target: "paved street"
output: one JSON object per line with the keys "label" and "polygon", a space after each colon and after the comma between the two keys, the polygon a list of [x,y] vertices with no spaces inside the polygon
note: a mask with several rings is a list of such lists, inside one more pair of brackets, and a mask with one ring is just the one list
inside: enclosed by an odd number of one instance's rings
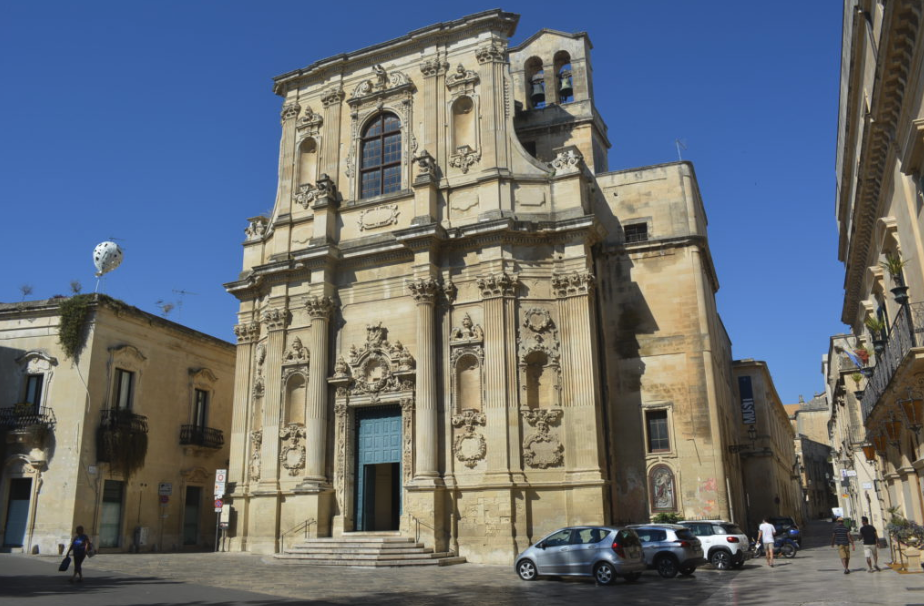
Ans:
{"label": "paved street", "polygon": [[[599,587],[585,580],[542,580],[531,583],[519,581],[510,567],[469,565],[422,569],[344,569],[275,563],[271,558],[241,554],[181,554],[99,555],[85,565],[86,582],[74,586],[67,582],[68,574],[57,572],[58,558],[0,554],[0,604],[83,606],[192,604],[206,606],[280,604],[381,604],[385,605],[542,604],[571,604],[605,600],[622,604],[745,605],[828,605],[843,604],[924,605],[924,574],[898,574],[889,570],[867,575],[861,547],[855,554],[851,575],[843,575],[835,552],[829,546],[829,523],[813,523],[807,532],[806,547],[792,560],[780,560],[774,569],[767,568],[762,561],[749,563],[742,571],[719,572],[705,567],[692,577],[663,580],[651,571],[635,584],[618,583],[613,587]],[[888,550],[881,550],[881,563],[888,561]]]}

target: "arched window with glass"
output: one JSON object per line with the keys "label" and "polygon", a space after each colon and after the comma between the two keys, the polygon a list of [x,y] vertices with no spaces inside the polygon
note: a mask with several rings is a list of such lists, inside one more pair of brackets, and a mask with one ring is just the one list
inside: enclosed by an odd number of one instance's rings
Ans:
{"label": "arched window with glass", "polygon": [[401,122],[394,114],[384,113],[377,116],[365,127],[360,142],[360,198],[367,198],[399,191],[401,187]]}

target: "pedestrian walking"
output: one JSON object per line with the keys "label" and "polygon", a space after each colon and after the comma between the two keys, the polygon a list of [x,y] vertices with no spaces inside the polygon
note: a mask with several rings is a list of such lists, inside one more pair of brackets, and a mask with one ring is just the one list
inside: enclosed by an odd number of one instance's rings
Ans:
{"label": "pedestrian walking", "polygon": [[838,517],[835,524],[832,535],[832,548],[836,546],[838,550],[838,553],[844,567],[844,574],[850,574],[849,566],[850,554],[851,550],[855,550],[855,544],[848,528],[844,525],[844,521],[842,517]]}
{"label": "pedestrian walking", "polygon": [[74,570],[72,576],[69,580],[71,583],[75,582],[82,582],[82,563],[88,553],[92,548],[89,537],[85,534],[83,526],[76,526],[76,536],[72,539],[71,544],[66,555],[70,555],[73,551],[73,556]]}
{"label": "pedestrian walking", "polygon": [[870,524],[868,518],[864,516],[861,517],[862,525],[859,532],[863,541],[864,549],[864,553],[868,568],[868,573],[877,572],[881,570],[878,564],[878,533],[875,527]]}
{"label": "pedestrian walking", "polygon": [[773,524],[769,523],[768,518],[764,517],[762,522],[759,527],[758,541],[764,549],[767,562],[770,567],[774,567],[774,556],[775,528]]}

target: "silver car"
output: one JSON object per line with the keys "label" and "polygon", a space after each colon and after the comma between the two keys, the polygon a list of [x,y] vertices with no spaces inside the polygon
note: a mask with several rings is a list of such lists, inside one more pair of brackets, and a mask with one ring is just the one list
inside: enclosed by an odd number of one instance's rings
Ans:
{"label": "silver car", "polygon": [[611,585],[620,576],[631,582],[637,580],[646,567],[641,543],[636,533],[630,529],[602,526],[577,526],[557,530],[523,551],[515,560],[515,570],[521,579],[531,581],[542,575],[571,576],[591,576],[601,585]]}
{"label": "silver car", "polygon": [[693,574],[697,567],[706,563],[704,552],[701,542],[690,530],[684,526],[673,524],[647,524],[630,526],[636,532],[642,543],[645,561],[648,566],[654,569],[664,578],[673,578],[679,573],[685,576]]}

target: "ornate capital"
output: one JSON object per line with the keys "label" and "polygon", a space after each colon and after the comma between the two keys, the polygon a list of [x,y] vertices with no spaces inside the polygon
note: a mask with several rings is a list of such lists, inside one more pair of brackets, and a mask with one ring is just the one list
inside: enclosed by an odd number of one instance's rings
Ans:
{"label": "ornate capital", "polygon": [[476,50],[476,58],[480,64],[492,62],[505,62],[505,49],[503,43],[498,40],[491,40],[490,42]]}
{"label": "ornate capital", "polygon": [[499,297],[516,297],[519,283],[517,275],[508,275],[505,271],[501,273],[487,276],[481,276],[477,278],[476,283],[481,292],[483,299]]}
{"label": "ornate capital", "polygon": [[408,291],[418,304],[434,304],[437,296],[440,292],[440,284],[437,280],[430,278],[421,278],[407,281],[406,284]]}
{"label": "ornate capital", "polygon": [[549,164],[559,174],[574,172],[579,171],[583,163],[583,156],[573,148],[568,149],[558,153],[555,159]]}
{"label": "ornate capital", "polygon": [[438,59],[429,59],[420,64],[420,68],[424,77],[433,77],[445,73],[449,67],[449,63],[445,61],[441,61]]}
{"label": "ornate capital", "polygon": [[333,88],[324,92],[321,97],[321,102],[324,107],[328,107],[334,105],[339,105],[345,97],[345,93],[342,89]]}
{"label": "ornate capital", "polygon": [[259,325],[255,322],[251,322],[249,323],[234,325],[234,331],[238,344],[244,344],[251,343],[257,339],[259,335]]}
{"label": "ornate capital", "polygon": [[562,298],[580,295],[591,295],[595,287],[595,275],[588,273],[575,272],[570,274],[558,275],[552,277],[552,287],[554,292],[557,297]]}
{"label": "ornate capital", "polygon": [[285,103],[281,112],[281,117],[283,121],[293,119],[297,117],[301,108],[297,102]]}
{"label": "ornate capital", "polygon": [[278,330],[283,328],[286,326],[288,319],[288,311],[284,308],[266,308],[261,314],[261,320],[266,326],[268,330]]}
{"label": "ornate capital", "polygon": [[335,301],[331,297],[325,296],[321,297],[313,296],[306,299],[306,308],[310,317],[314,319],[322,319],[329,320],[337,306]]}

